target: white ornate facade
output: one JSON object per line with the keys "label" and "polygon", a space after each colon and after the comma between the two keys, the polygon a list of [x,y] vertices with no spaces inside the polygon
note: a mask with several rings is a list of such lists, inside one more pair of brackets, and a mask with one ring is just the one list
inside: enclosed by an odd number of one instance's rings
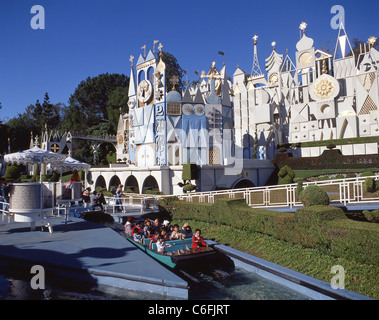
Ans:
{"label": "white ornate facade", "polygon": [[[257,35],[254,39],[254,54],[252,72],[248,75],[238,67],[233,75],[232,81],[228,80],[225,65],[219,72],[213,62],[208,72],[202,72],[202,83],[181,93],[175,90],[177,79],[166,79],[166,67],[160,56],[150,51],[145,55],[140,55],[134,69],[132,56],[129,92],[129,113],[119,116],[117,158],[124,162],[105,171],[107,176],[122,176],[123,184],[131,177],[140,176],[139,191],[143,190],[144,180],[150,175],[156,178],[159,189],[166,193],[178,193],[182,190],[176,186],[181,180],[181,166],[188,162],[197,164],[200,169],[200,178],[196,182],[199,190],[204,191],[220,188],[232,188],[243,180],[255,185],[264,185],[273,170],[271,162],[277,152],[277,146],[286,143],[293,144],[351,138],[359,138],[379,136],[378,108],[379,104],[379,52],[370,45],[361,48],[359,56],[345,54],[346,44],[350,44],[346,34],[342,36],[343,24],[341,27],[334,55],[315,49],[313,40],[304,33],[306,25],[302,24],[303,33],[296,47],[294,63],[288,54],[277,53],[273,42],[273,52],[265,61],[265,75],[261,71],[258,60]],[[336,145],[346,155],[378,153],[378,143],[363,140],[358,143]],[[319,156],[326,146],[299,148],[297,156]],[[93,169],[94,184],[102,173]],[[342,57],[337,59],[337,52],[341,50]]]}

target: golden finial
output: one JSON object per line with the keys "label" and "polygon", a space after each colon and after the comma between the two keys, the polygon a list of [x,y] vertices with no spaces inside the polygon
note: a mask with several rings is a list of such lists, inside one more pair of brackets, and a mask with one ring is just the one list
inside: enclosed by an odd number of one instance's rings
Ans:
{"label": "golden finial", "polygon": [[373,36],[371,36],[368,40],[368,42],[369,46],[374,47],[375,44],[377,40],[377,38]]}

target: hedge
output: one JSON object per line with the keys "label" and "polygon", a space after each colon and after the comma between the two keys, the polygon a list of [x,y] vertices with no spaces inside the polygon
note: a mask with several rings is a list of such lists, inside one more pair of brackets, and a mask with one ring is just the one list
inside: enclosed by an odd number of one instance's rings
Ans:
{"label": "hedge", "polygon": [[226,199],[219,199],[213,204],[183,202],[173,198],[164,198],[159,201],[162,212],[171,214],[171,220],[195,220],[210,223],[221,226],[226,225],[244,231],[269,235],[281,240],[311,248],[317,249],[332,256],[345,258],[367,264],[378,264],[379,246],[378,239],[379,225],[365,222],[354,221],[347,219],[342,209],[325,206],[316,206],[300,209],[295,213],[285,213],[248,207],[243,199],[234,200]]}

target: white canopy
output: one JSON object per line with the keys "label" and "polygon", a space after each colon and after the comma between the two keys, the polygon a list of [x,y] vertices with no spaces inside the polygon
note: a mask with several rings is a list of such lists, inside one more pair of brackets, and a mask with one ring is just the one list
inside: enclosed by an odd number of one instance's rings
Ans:
{"label": "white canopy", "polygon": [[62,172],[76,170],[80,170],[87,171],[92,167],[88,164],[75,159],[70,156],[68,156],[63,163],[59,163],[53,164],[51,165],[51,169],[58,172]]}
{"label": "white canopy", "polygon": [[4,161],[6,162],[13,163],[18,165],[23,164],[23,165],[32,164],[62,164],[65,160],[66,156],[62,154],[55,153],[50,151],[46,151],[36,146],[31,149],[10,154],[4,155]]}

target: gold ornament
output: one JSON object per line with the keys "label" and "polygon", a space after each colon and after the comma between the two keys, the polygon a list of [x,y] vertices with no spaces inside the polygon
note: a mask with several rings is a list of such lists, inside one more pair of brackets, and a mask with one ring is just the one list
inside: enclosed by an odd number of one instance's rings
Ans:
{"label": "gold ornament", "polygon": [[321,99],[326,99],[332,96],[335,91],[335,84],[331,81],[327,79],[322,79],[315,84],[314,91],[315,96]]}

